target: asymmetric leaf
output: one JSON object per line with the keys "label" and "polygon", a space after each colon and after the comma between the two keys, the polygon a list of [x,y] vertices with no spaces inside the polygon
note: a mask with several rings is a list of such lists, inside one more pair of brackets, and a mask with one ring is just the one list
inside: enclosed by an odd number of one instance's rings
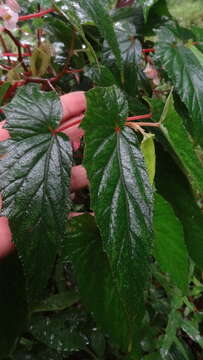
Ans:
{"label": "asymmetric leaf", "polygon": [[154,221],[154,232],[155,236],[154,253],[155,257],[159,263],[162,270],[163,271],[168,273],[175,284],[178,287],[184,292],[186,292],[188,284],[189,271],[189,267],[188,256],[186,245],[184,241],[184,234],[182,225],[179,220],[176,216],[172,208],[169,203],[163,199],[160,195],[156,194],[155,200]]}
{"label": "asymmetric leaf", "polygon": [[12,137],[12,141],[8,141],[7,153],[0,162],[0,190],[3,196],[3,205],[2,216],[8,216],[13,235],[13,239],[23,262],[29,292],[30,300],[34,300],[35,296],[39,295],[46,284],[55,259],[58,248],[65,229],[67,214],[70,204],[68,197],[68,187],[70,180],[70,171],[72,164],[72,151],[70,143],[65,134],[54,134],[53,132],[58,126],[62,116],[62,111],[60,100],[56,94],[51,92],[41,92],[37,86],[28,86],[20,90],[11,102],[5,109],[5,113],[7,120],[6,128]]}
{"label": "asymmetric leaf", "polygon": [[184,126],[183,121],[176,111],[174,107],[173,97],[171,92],[168,98],[164,109],[161,118],[161,123],[160,128],[165,137],[172,148],[177,159],[177,160],[188,179],[194,192],[203,196],[203,167],[196,153],[194,145],[191,139]]}
{"label": "asymmetric leaf", "polygon": [[156,185],[159,192],[172,206],[177,216],[180,220],[183,226],[185,239],[189,254],[195,263],[203,270],[203,234],[202,230],[203,218],[203,214],[201,210],[197,205],[188,182],[186,178],[172,159],[167,152],[166,153],[162,147],[157,149]]}
{"label": "asymmetric leaf", "polygon": [[[112,342],[124,351],[128,352],[128,347],[133,341],[132,337],[136,330],[137,325],[130,316],[123,301],[112,272],[111,267],[106,254],[103,250],[102,245],[102,241],[94,218],[89,215],[84,215],[73,218],[70,224],[68,240],[64,244],[64,249],[63,253],[64,261],[72,261],[74,271],[76,275],[76,281],[82,296],[82,300],[89,311],[93,312],[95,318],[97,322],[110,337]],[[118,325],[122,323],[122,327]]]}
{"label": "asymmetric leaf", "polygon": [[202,100],[203,96],[203,89],[202,85],[203,79],[203,68],[198,59],[188,47],[184,46],[184,42],[188,40],[188,32],[184,33],[184,31],[171,26],[167,26],[160,29],[158,33],[159,37],[159,41],[156,48],[156,52],[168,74],[183,102],[191,113],[192,118],[192,122],[190,125],[192,136],[203,146],[202,134],[203,132],[203,104]]}
{"label": "asymmetric leaf", "polygon": [[128,113],[128,106],[124,95],[116,86],[108,88],[99,88],[91,90],[87,93],[87,112],[82,126],[85,130],[85,157],[84,164],[87,169],[92,199],[92,205],[103,240],[103,247],[106,252],[119,293],[132,320],[141,318],[143,313],[143,293],[149,273],[149,264],[148,260],[152,233],[152,189],[149,183],[147,172],[140,149],[136,133],[131,129],[124,126]]}

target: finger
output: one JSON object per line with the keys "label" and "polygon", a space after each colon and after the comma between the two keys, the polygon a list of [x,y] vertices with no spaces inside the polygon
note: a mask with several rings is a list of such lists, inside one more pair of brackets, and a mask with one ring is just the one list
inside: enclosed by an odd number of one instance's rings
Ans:
{"label": "finger", "polygon": [[60,98],[62,105],[63,110],[63,114],[62,123],[71,118],[81,114],[82,113],[86,110],[86,100],[84,92],[80,91],[76,91],[78,92],[73,92],[68,94],[62,95]]}
{"label": "finger", "polygon": [[8,223],[8,219],[5,217],[0,217],[0,259],[6,256],[13,250],[15,246],[13,242],[12,241],[12,237],[10,229]]}
{"label": "finger", "polygon": [[5,120],[1,122],[0,123],[0,141],[3,141],[9,138],[10,138],[9,132],[5,129],[3,129],[3,125],[4,126],[6,121]]}
{"label": "finger", "polygon": [[80,141],[84,134],[84,130],[80,128],[71,128],[63,132],[66,133],[68,135],[71,141],[72,146],[74,151],[77,151],[79,149],[80,145]]}
{"label": "finger", "polygon": [[[74,217],[80,216],[88,213],[86,212],[70,212],[68,216],[68,219],[72,219]],[[89,215],[94,216],[94,213],[92,212],[88,212]]]}
{"label": "finger", "polygon": [[87,177],[87,173],[85,168],[81,165],[77,165],[79,166],[74,166],[71,170],[71,191],[76,191],[86,187],[89,185],[89,181]]}

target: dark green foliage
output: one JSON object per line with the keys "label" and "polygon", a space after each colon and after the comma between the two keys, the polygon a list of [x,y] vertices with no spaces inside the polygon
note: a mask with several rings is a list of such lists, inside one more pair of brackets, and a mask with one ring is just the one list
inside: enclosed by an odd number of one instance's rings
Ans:
{"label": "dark green foliage", "polygon": [[[21,16],[53,8],[45,15],[29,16],[27,21],[18,21],[16,32],[1,32],[0,44],[3,51],[19,52],[10,56],[1,54],[0,66],[1,86],[0,90],[1,120],[6,119],[4,129],[0,129],[0,140],[4,140],[8,131],[11,137],[0,143],[0,189],[3,203],[0,216],[7,216],[16,251],[2,260],[1,248],[4,244],[6,230],[0,225],[0,359],[5,360],[190,360],[202,359],[203,350],[202,283],[203,255],[203,85],[203,29],[194,26],[190,29],[182,28],[169,13],[167,0],[118,1],[114,0],[45,1],[29,2],[21,0]],[[79,90],[85,90],[87,109],[80,125],[85,133],[80,143],[74,130],[83,116],[77,108],[72,124],[69,118],[63,119],[62,129],[74,137],[70,139],[78,151],[73,151],[69,138],[58,130],[63,116],[60,95]],[[75,179],[71,177],[71,168],[79,164],[86,168],[90,187],[74,190]],[[41,47],[48,52],[43,71],[33,71],[33,51],[40,52]],[[67,102],[67,113],[71,104]]]}

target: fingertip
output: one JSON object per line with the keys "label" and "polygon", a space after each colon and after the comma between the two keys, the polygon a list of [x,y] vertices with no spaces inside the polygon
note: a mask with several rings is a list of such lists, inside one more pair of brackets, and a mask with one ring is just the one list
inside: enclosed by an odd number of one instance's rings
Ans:
{"label": "fingertip", "polygon": [[62,122],[66,121],[66,120],[78,115],[79,115],[85,111],[86,109],[86,100],[85,93],[82,91],[75,91],[77,92],[72,92],[61,96],[60,98],[62,105],[63,111],[63,115]]}
{"label": "fingertip", "polygon": [[4,129],[3,126],[4,126],[6,122],[5,120],[1,122],[0,123],[0,141],[3,141],[9,139],[7,138],[11,138],[10,137],[8,130]]}
{"label": "fingertip", "polygon": [[3,258],[13,251],[15,247],[14,243],[12,241],[12,235],[9,227],[8,220],[6,217],[0,217],[0,259]]}
{"label": "fingertip", "polygon": [[88,186],[89,185],[89,181],[87,175],[86,169],[81,165],[76,165],[78,166],[74,166],[71,171],[71,189],[73,192],[79,190]]}

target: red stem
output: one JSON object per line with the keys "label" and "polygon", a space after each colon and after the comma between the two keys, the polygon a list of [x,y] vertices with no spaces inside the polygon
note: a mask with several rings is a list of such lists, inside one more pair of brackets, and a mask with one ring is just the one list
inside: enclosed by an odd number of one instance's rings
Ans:
{"label": "red stem", "polygon": [[60,127],[53,132],[55,134],[59,132],[61,132],[76,125],[79,125],[81,123],[81,119],[79,120],[77,120],[73,122],[72,123],[67,125],[67,124],[61,127]]}
{"label": "red stem", "polygon": [[48,9],[43,11],[41,11],[37,13],[27,15],[21,16],[19,17],[19,21],[23,21],[28,20],[34,18],[42,17],[43,16],[50,13],[54,12],[56,11],[52,8]]}
{"label": "red stem", "polygon": [[[16,57],[20,56],[19,55],[18,53],[14,53],[8,52],[10,53],[4,53],[0,54],[0,57],[8,56],[12,57],[10,56]],[[29,53],[24,53],[20,55],[23,56],[21,57],[27,57],[32,55]]]}
{"label": "red stem", "polygon": [[155,52],[155,49],[153,48],[149,48],[147,49],[142,49],[142,52],[145,53]]}
{"label": "red stem", "polygon": [[160,126],[160,123],[156,123],[146,122],[140,122],[135,125],[143,126],[156,127]]}
{"label": "red stem", "polygon": [[[81,123],[81,120],[75,120],[77,121],[70,123],[72,124],[67,124],[62,127],[60,127],[53,132],[55,134],[59,132],[61,132]],[[138,120],[147,118],[151,118],[152,116],[151,112],[150,114],[142,115],[138,116],[128,117],[126,121]],[[157,124],[155,123],[143,123],[139,122],[138,125],[143,126],[157,126]],[[142,125],[143,124],[145,125]]]}
{"label": "red stem", "polygon": [[148,114],[136,116],[128,117],[126,121],[130,121],[143,119],[147,119],[152,117],[152,114],[150,113]]}

